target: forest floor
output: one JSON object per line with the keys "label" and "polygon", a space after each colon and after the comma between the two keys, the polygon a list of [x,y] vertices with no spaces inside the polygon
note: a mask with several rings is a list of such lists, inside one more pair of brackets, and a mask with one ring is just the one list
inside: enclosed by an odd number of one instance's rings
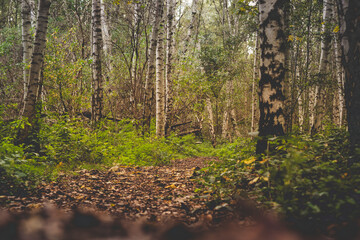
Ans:
{"label": "forest floor", "polygon": [[194,192],[200,186],[194,178],[194,171],[204,167],[211,161],[218,160],[214,158],[203,158],[191,158],[176,160],[167,166],[148,166],[140,167],[119,165],[103,170],[80,170],[70,174],[60,174],[56,181],[41,184],[37,189],[36,193],[21,197],[7,196],[0,196],[0,208],[16,212],[21,212],[40,208],[49,203],[65,211],[69,211],[80,208],[108,214],[128,220],[135,220],[141,218],[151,221],[160,222],[166,222],[170,220],[186,222],[190,224],[200,222],[210,222],[216,224],[232,217],[232,213],[227,207],[219,207],[205,197]]}

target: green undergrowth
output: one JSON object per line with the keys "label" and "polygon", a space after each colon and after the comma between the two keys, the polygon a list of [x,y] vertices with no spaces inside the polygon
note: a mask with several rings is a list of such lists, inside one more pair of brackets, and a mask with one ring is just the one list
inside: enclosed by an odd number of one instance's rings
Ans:
{"label": "green undergrowth", "polygon": [[170,136],[166,138],[159,138],[155,137],[154,131],[144,137],[134,123],[128,120],[114,122],[105,120],[100,122],[96,128],[90,126],[88,122],[77,119],[70,119],[66,117],[55,117],[46,119],[41,122],[40,132],[36,140],[39,144],[41,149],[37,152],[33,152],[32,147],[24,145],[16,146],[14,142],[18,129],[23,127],[26,123],[20,120],[8,122],[0,121],[0,177],[3,183],[0,189],[0,194],[17,194],[25,190],[32,190],[39,182],[56,178],[58,172],[69,171],[81,169],[105,168],[114,164],[143,166],[148,165],[165,165],[176,159],[198,156],[208,156],[212,148],[210,143],[201,143],[192,135],[182,137]]}
{"label": "green undergrowth", "polygon": [[283,215],[287,222],[292,223],[303,230],[320,231],[330,233],[340,229],[354,227],[360,216],[360,162],[349,162],[349,145],[345,129],[329,128],[323,134],[312,137],[305,135],[270,139],[270,146],[275,146],[273,152],[260,156],[254,155],[255,141],[245,140],[239,140],[232,144],[223,145],[216,150],[217,155],[221,158],[222,162],[214,162],[210,166],[199,171],[199,182],[203,185],[203,189],[197,189],[199,194],[203,193],[208,198],[217,201],[217,206],[224,206],[239,198],[250,198],[273,209]]}

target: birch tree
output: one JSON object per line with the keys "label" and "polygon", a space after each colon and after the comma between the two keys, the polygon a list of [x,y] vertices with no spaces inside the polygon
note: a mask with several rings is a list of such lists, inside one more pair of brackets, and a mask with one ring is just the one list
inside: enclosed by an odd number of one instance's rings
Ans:
{"label": "birch tree", "polygon": [[332,9],[330,0],[323,0],[323,14],[322,31],[323,35],[321,41],[321,51],[319,69],[319,83],[316,88],[315,99],[315,103],[314,112],[315,116],[313,117],[314,121],[312,126],[311,133],[313,134],[317,133],[321,129],[322,121],[325,115],[325,93],[324,84],[326,80],[327,76],[327,72],[329,60],[329,54],[331,46],[331,37],[329,25],[332,13]]}
{"label": "birch tree", "polygon": [[169,131],[171,123],[171,118],[173,102],[173,81],[172,76],[173,70],[173,66],[174,42],[174,20],[175,14],[176,0],[167,0],[167,23],[166,30],[167,28],[166,45],[166,55],[167,53],[166,62],[165,80],[166,88],[165,86],[166,96],[166,104],[165,102],[166,120],[165,133],[166,135]]}
{"label": "birch tree", "polygon": [[[341,22],[341,27],[340,27],[342,51],[343,53],[342,61],[345,72],[345,101],[347,112],[348,131],[350,136],[351,151],[355,156],[356,149],[360,147],[360,67],[360,20],[360,1],[356,0],[342,0],[339,5]],[[359,158],[354,157],[354,160],[359,161]]]}
{"label": "birch tree", "polygon": [[267,147],[267,136],[279,136],[284,135],[285,126],[284,109],[284,102],[285,98],[284,91],[285,63],[285,44],[286,46],[285,25],[284,23],[285,15],[284,9],[288,1],[282,0],[263,0],[259,2],[260,29],[261,49],[261,62],[260,66],[261,72],[259,84],[259,106],[260,110],[259,129],[259,136],[262,137],[258,140],[256,150],[258,154],[266,152]]}
{"label": "birch tree", "polygon": [[199,17],[199,11],[198,13],[199,4],[199,0],[194,0],[192,1],[191,10],[191,17],[190,24],[189,24],[187,36],[185,40],[184,55],[188,50],[188,46],[192,44],[190,43],[193,43],[195,30],[196,30]]}
{"label": "birch tree", "polygon": [[158,37],[160,22],[162,17],[163,5],[163,0],[156,0],[156,4],[153,10],[154,20],[153,20],[151,36],[150,37],[150,43],[148,53],[148,64],[145,81],[144,101],[143,122],[143,127],[144,131],[149,130],[150,128],[151,116],[152,104],[155,96],[154,91],[155,70],[156,68],[156,51],[157,47]]}
{"label": "birch tree", "polygon": [[333,18],[334,20],[335,29],[334,34],[333,48],[334,54],[335,59],[334,59],[336,70],[337,90],[338,91],[334,94],[337,95],[336,110],[337,108],[336,115],[336,124],[341,127],[343,125],[344,119],[344,109],[345,105],[344,94],[344,72],[342,64],[341,65],[342,58],[340,42],[339,29],[337,28],[339,23],[338,21],[338,14],[336,14],[337,7],[334,3],[333,8],[334,15],[337,15],[337,16]]}
{"label": "birch tree", "polygon": [[92,113],[91,117],[93,122],[97,122],[102,116],[103,100],[103,82],[101,62],[102,39],[101,18],[101,7],[100,0],[92,0],[92,60],[93,58],[92,67],[92,87],[93,91],[92,98]]}
{"label": "birch tree", "polygon": [[133,32],[133,40],[132,42],[133,46],[132,50],[131,77],[131,82],[130,101],[130,105],[132,109],[132,113],[135,115],[136,108],[137,102],[136,104],[138,88],[137,90],[138,82],[138,69],[139,47],[139,35],[141,19],[141,12],[140,14],[141,7],[141,3],[140,1],[136,1],[135,3],[134,1],[133,26],[132,30]]}
{"label": "birch tree", "polygon": [[24,93],[24,99],[26,98],[28,85],[29,81],[30,71],[30,64],[33,47],[33,40],[31,34],[31,10],[32,12],[30,1],[26,0],[22,0],[21,6],[22,26],[22,36],[23,58],[23,71]]}
{"label": "birch tree", "polygon": [[163,15],[163,11],[162,9],[161,17],[161,21],[159,26],[158,39],[156,51],[156,135],[159,137],[165,137],[165,93],[164,70],[164,38],[165,34],[164,30],[165,24],[165,19]]}
{"label": "birch tree", "polygon": [[107,12],[107,8],[106,5],[105,0],[101,0],[100,2],[101,6],[101,25],[103,44],[103,49],[105,57],[106,57],[108,69],[111,74],[112,70],[112,65],[110,60],[112,49],[112,44],[110,30],[110,26],[109,16]]}
{"label": "birch tree", "polygon": [[251,113],[251,132],[253,132],[255,131],[255,127],[256,109],[256,100],[257,84],[259,77],[259,66],[258,62],[259,48],[259,34],[260,33],[256,32],[255,43],[254,53],[253,72],[252,90],[252,94]]}
{"label": "birch tree", "polygon": [[39,0],[38,15],[34,45],[30,69],[29,81],[27,85],[27,89],[23,107],[21,116],[27,118],[29,125],[26,124],[24,128],[19,131],[18,140],[19,143],[30,143],[29,135],[36,121],[37,113],[37,106],[39,102],[42,85],[42,82],[40,76],[40,71],[41,71],[44,59],[44,52],[46,45],[46,36],[48,25],[48,19],[51,2],[50,0]]}

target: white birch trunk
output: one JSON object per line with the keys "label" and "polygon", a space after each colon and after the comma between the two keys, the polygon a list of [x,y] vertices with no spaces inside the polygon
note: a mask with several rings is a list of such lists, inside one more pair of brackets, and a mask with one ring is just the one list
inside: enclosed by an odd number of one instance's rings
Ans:
{"label": "white birch trunk", "polygon": [[39,5],[37,25],[31,64],[27,94],[25,99],[23,108],[22,112],[22,116],[26,118],[31,125],[25,125],[24,129],[20,130],[18,138],[19,142],[24,142],[29,140],[28,138],[30,131],[33,126],[36,116],[36,106],[38,102],[39,98],[39,93],[41,90],[42,84],[40,78],[40,72],[43,64],[45,47],[46,47],[46,36],[48,25],[48,19],[51,0],[40,0]]}
{"label": "white birch trunk", "polygon": [[163,15],[160,24],[159,29],[157,46],[156,55],[156,133],[157,137],[165,137],[165,93],[164,70],[164,35],[165,35],[164,31],[165,23]]}
{"label": "white birch trunk", "polygon": [[92,99],[92,121],[96,122],[102,117],[103,99],[103,82],[101,61],[102,39],[101,16],[101,7],[100,0],[92,0],[92,56],[93,60],[92,65],[92,86],[93,90]]}
{"label": "white birch trunk", "polygon": [[22,0],[22,6],[21,4],[22,10],[21,9],[22,23],[22,36],[23,58],[23,74],[24,92],[23,99],[25,100],[26,98],[29,81],[30,71],[30,66],[33,47],[33,42],[31,34],[31,6],[27,0]]}
{"label": "white birch trunk", "polygon": [[171,118],[173,102],[173,81],[172,76],[173,70],[172,63],[173,65],[174,44],[173,46],[174,40],[173,42],[174,27],[176,0],[167,0],[167,30],[166,53],[167,55],[166,60],[166,70],[165,74],[166,92],[166,123],[165,130],[167,135],[170,128],[171,122]]}
{"label": "white birch trunk", "polygon": [[110,31],[110,22],[109,17],[106,10],[106,5],[105,0],[100,0],[101,8],[101,25],[103,44],[103,49],[105,56],[109,73],[113,72],[112,71],[112,66],[110,58],[111,58],[112,46],[111,36]]}
{"label": "white birch trunk", "polygon": [[209,123],[210,133],[211,141],[214,148],[216,146],[216,142],[215,125],[214,115],[213,113],[212,104],[210,98],[207,98],[206,101],[206,108],[208,112],[209,118]]}
{"label": "white birch trunk", "polygon": [[331,44],[330,46],[331,39],[330,30],[328,25],[330,21],[332,13],[332,9],[330,0],[323,0],[323,23],[322,28],[323,36],[321,42],[321,49],[319,71],[319,83],[316,88],[315,101],[314,114],[315,114],[314,118],[314,122],[311,131],[312,134],[319,132],[322,126],[322,121],[325,115],[325,92],[324,85],[327,75],[328,71],[329,55]]}
{"label": "white birch trunk", "polygon": [[261,51],[261,61],[260,66],[261,74],[259,84],[259,107],[260,111],[259,128],[259,136],[262,138],[258,140],[256,150],[257,154],[265,153],[268,146],[267,136],[280,136],[285,134],[284,100],[285,100],[284,86],[285,82],[285,50],[284,45],[286,44],[285,29],[285,9],[289,1],[279,0],[264,0],[259,3]]}
{"label": "white birch trunk", "polygon": [[[337,117],[337,123],[340,128],[343,124],[343,120],[345,103],[344,94],[344,71],[343,67],[341,63],[342,59],[340,41],[340,37],[338,32],[334,32],[334,38],[333,47],[335,59],[336,74],[337,84],[337,100],[338,98],[337,107],[338,109],[336,119]],[[333,9],[334,15],[337,17],[334,17],[334,22],[336,26],[340,23],[336,20],[338,15],[336,13],[336,6],[335,3]]]}
{"label": "white birch trunk", "polygon": [[256,103],[257,97],[256,99],[257,91],[257,84],[259,80],[259,66],[258,62],[259,46],[259,35],[257,31],[256,36],[254,53],[253,72],[252,91],[252,100],[251,107],[252,105],[251,112],[251,127],[250,131],[253,132],[255,131],[255,127],[256,109]]}
{"label": "white birch trunk", "polygon": [[150,129],[151,115],[152,105],[154,98],[154,82],[155,78],[156,60],[156,51],[157,47],[158,37],[160,22],[162,17],[163,9],[163,4],[162,0],[156,0],[156,5],[154,9],[154,20],[152,26],[152,30],[150,38],[150,44],[148,52],[148,63],[145,81],[144,100],[143,122],[143,126],[144,132]]}

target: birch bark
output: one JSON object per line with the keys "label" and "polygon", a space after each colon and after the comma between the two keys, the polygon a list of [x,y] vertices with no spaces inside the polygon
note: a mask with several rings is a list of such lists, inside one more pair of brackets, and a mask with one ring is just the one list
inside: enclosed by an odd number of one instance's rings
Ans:
{"label": "birch bark", "polygon": [[143,114],[143,129],[144,133],[150,129],[151,117],[151,112],[153,104],[155,94],[154,93],[154,85],[155,75],[156,63],[155,65],[156,59],[156,52],[158,39],[158,35],[160,23],[162,17],[163,9],[163,0],[156,0],[156,5],[154,9],[154,20],[152,26],[152,30],[150,38],[150,44],[148,52],[148,64],[145,81],[144,107]]}
{"label": "birch bark", "polygon": [[101,16],[101,7],[100,0],[92,0],[92,56],[93,60],[92,67],[92,86],[93,90],[92,99],[92,120],[95,124],[102,116],[103,102],[103,82],[101,61],[102,39]]}
{"label": "birch bark", "polygon": [[25,143],[30,141],[29,136],[31,130],[34,126],[36,119],[37,115],[37,111],[36,107],[39,101],[42,84],[40,77],[40,73],[43,63],[44,56],[44,52],[46,45],[46,36],[48,25],[48,19],[51,2],[50,0],[40,0],[39,2],[37,23],[36,32],[30,70],[29,80],[27,93],[24,102],[24,104],[21,115],[27,119],[30,125],[25,125],[24,129],[19,131],[18,140],[19,143]]}
{"label": "birch bark", "polygon": [[31,7],[30,2],[26,0],[22,0],[22,6],[21,4],[22,10],[21,9],[22,23],[22,36],[23,58],[23,72],[24,94],[24,99],[26,99],[27,91],[29,82],[30,70],[31,58],[33,47],[33,40],[31,36]]}
{"label": "birch bark", "polygon": [[360,73],[360,19],[360,1],[356,0],[342,0],[340,3],[340,13],[341,25],[340,29],[342,50],[343,55],[342,62],[345,72],[345,101],[347,113],[348,130],[350,137],[351,152],[354,156],[353,160],[359,161],[359,152],[356,150],[360,148]]}
{"label": "birch bark", "polygon": [[165,19],[163,15],[159,26],[158,39],[156,53],[156,133],[157,137],[165,137],[165,92],[164,69],[164,29]]}
{"label": "birch bark", "polygon": [[173,103],[173,81],[172,77],[173,69],[172,65],[173,63],[174,46],[173,45],[174,24],[175,10],[176,4],[176,0],[167,0],[167,31],[166,52],[167,56],[166,59],[166,68],[165,77],[166,89],[165,87],[166,93],[166,119],[165,134],[167,135],[169,132],[171,124],[171,118]]}
{"label": "birch bark", "polygon": [[285,14],[284,10],[289,1],[281,0],[263,0],[259,2],[261,53],[261,63],[260,69],[261,74],[259,84],[259,106],[260,110],[259,129],[259,134],[260,138],[257,143],[256,152],[260,154],[265,152],[267,148],[267,136],[280,136],[285,134],[284,102],[285,98],[284,88],[285,74],[286,70],[285,65],[286,38],[285,33]]}
{"label": "birch bark", "polygon": [[316,88],[314,114],[315,114],[314,119],[313,125],[311,130],[311,134],[315,134],[319,132],[322,126],[322,121],[325,115],[325,89],[324,85],[326,81],[328,71],[329,55],[331,44],[330,46],[331,41],[331,37],[329,25],[332,13],[332,9],[330,0],[323,0],[323,14],[322,31],[323,35],[321,41],[321,50],[319,70],[319,82]]}

